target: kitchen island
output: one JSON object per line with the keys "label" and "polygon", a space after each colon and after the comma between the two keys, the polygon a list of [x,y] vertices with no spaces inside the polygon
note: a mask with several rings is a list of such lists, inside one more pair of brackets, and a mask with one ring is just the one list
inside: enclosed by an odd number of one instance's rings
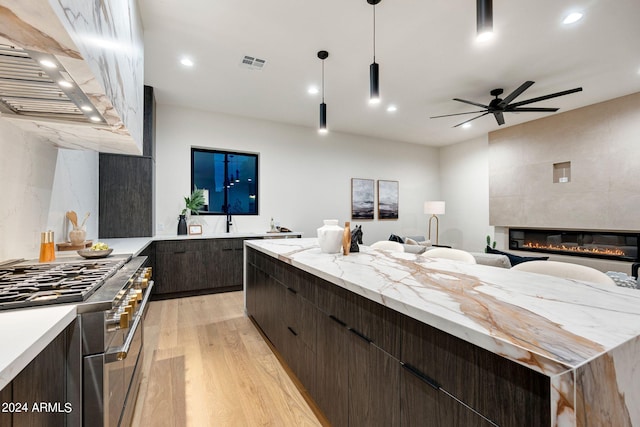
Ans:
{"label": "kitchen island", "polygon": [[336,425],[356,425],[370,417],[374,424],[410,425],[430,417],[438,425],[586,426],[591,425],[640,426],[640,294],[637,290],[605,286],[492,267],[424,258],[413,254],[384,252],[361,247],[361,252],[346,256],[321,253],[315,238],[277,241],[247,241],[245,252],[246,309],[267,336],[328,418]]}

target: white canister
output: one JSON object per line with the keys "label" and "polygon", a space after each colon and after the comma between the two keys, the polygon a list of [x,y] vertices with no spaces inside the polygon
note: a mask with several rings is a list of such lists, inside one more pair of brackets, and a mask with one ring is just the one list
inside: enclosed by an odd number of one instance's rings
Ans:
{"label": "white canister", "polygon": [[338,253],[341,251],[343,234],[344,229],[338,225],[338,220],[324,220],[324,226],[317,229],[317,235],[320,248],[323,253]]}

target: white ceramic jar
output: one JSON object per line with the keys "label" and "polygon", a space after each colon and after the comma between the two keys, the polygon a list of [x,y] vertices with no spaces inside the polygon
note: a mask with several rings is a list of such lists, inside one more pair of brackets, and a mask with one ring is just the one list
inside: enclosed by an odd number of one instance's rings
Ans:
{"label": "white ceramic jar", "polygon": [[317,235],[320,248],[323,253],[338,253],[341,251],[343,234],[344,229],[338,225],[338,220],[324,220],[324,226],[317,229]]}

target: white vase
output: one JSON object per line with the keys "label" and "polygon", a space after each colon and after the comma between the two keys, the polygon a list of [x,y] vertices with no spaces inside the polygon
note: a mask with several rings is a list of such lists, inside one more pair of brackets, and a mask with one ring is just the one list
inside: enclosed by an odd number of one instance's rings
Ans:
{"label": "white vase", "polygon": [[342,247],[343,228],[338,225],[338,220],[324,220],[324,226],[317,229],[317,235],[320,248],[323,253],[339,253]]}

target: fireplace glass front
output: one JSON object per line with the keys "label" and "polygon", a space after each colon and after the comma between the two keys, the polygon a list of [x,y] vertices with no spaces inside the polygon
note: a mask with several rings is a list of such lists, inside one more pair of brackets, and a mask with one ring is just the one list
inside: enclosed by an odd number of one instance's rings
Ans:
{"label": "fireplace glass front", "polygon": [[509,229],[509,248],[517,250],[552,253],[566,255],[579,256],[638,262],[640,233],[626,232],[591,231],[567,230],[527,229],[515,229]]}

